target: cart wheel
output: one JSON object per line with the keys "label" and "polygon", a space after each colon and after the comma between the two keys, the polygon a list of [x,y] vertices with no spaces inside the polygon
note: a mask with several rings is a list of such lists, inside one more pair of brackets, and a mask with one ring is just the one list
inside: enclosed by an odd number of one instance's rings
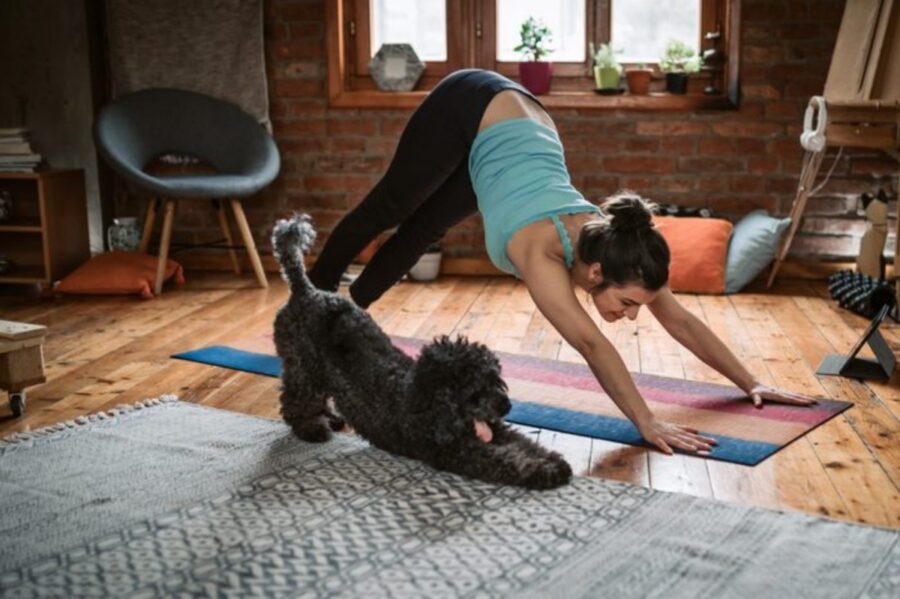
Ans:
{"label": "cart wheel", "polygon": [[14,416],[17,417],[21,416],[24,411],[26,404],[26,395],[24,391],[22,392],[10,393],[9,400],[10,407]]}

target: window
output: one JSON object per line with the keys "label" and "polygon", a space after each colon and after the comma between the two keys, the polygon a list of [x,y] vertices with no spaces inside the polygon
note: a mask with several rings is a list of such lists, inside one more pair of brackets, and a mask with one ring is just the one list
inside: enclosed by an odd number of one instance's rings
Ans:
{"label": "window", "polygon": [[[521,56],[512,49],[518,44],[520,24],[530,15],[541,20],[552,29],[553,81],[550,94],[541,98],[550,107],[668,109],[727,108],[737,105],[737,70],[739,59],[740,0],[327,0],[328,87],[332,106],[416,107],[422,96],[444,76],[456,69],[474,67],[494,70],[516,79]],[[716,57],[699,74],[692,76],[688,96],[659,95],[602,97],[594,94],[588,43],[611,43],[625,67],[640,64],[655,65],[669,39],[680,39],[702,53],[716,51]],[[382,43],[411,43],[427,67],[414,92],[380,92],[368,74],[368,63]],[[655,73],[656,87],[662,87],[662,74]]]}
{"label": "window", "polygon": [[671,38],[683,41],[696,52],[700,53],[701,20],[701,0],[621,0],[611,2],[610,36],[613,49],[623,52],[618,58],[625,63],[655,63],[663,53],[666,45]]}
{"label": "window", "polygon": [[383,43],[410,43],[423,61],[432,61],[443,62],[447,60],[447,43],[446,6],[444,0],[372,0],[370,4],[371,16],[371,31],[370,56],[374,55]]}
{"label": "window", "polygon": [[513,50],[520,43],[520,25],[531,16],[548,26],[553,33],[549,45],[553,50],[550,59],[554,61],[567,62],[583,62],[586,57],[586,21],[585,0],[497,0],[497,45],[497,59],[501,61],[518,61],[521,55]]}

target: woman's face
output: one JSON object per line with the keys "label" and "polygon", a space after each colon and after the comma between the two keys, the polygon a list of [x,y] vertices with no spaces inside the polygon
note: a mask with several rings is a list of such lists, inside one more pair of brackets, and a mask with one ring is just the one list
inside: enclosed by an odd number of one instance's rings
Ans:
{"label": "woman's face", "polygon": [[632,321],[636,319],[640,307],[652,301],[656,296],[658,292],[652,292],[637,284],[630,284],[625,286],[611,285],[602,291],[592,294],[592,300],[602,318],[608,322],[614,322],[624,317]]}

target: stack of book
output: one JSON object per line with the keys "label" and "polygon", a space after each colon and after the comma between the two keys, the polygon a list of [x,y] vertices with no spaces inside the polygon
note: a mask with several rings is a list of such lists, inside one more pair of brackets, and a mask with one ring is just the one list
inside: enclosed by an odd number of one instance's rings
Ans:
{"label": "stack of book", "polygon": [[28,129],[19,127],[17,128],[0,128],[0,172],[34,172],[42,159],[40,154],[35,153],[28,140]]}

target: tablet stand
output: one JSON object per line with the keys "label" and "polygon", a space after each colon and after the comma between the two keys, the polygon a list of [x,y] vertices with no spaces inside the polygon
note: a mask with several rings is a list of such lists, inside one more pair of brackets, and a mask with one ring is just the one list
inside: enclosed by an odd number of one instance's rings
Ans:
{"label": "tablet stand", "polygon": [[[896,364],[896,358],[888,344],[879,332],[878,327],[891,310],[892,306],[886,304],[873,319],[866,330],[847,355],[832,354],[824,357],[817,370],[816,374],[840,376],[858,379],[876,379],[885,380],[890,378]],[[875,353],[875,359],[855,357],[866,342]]]}

